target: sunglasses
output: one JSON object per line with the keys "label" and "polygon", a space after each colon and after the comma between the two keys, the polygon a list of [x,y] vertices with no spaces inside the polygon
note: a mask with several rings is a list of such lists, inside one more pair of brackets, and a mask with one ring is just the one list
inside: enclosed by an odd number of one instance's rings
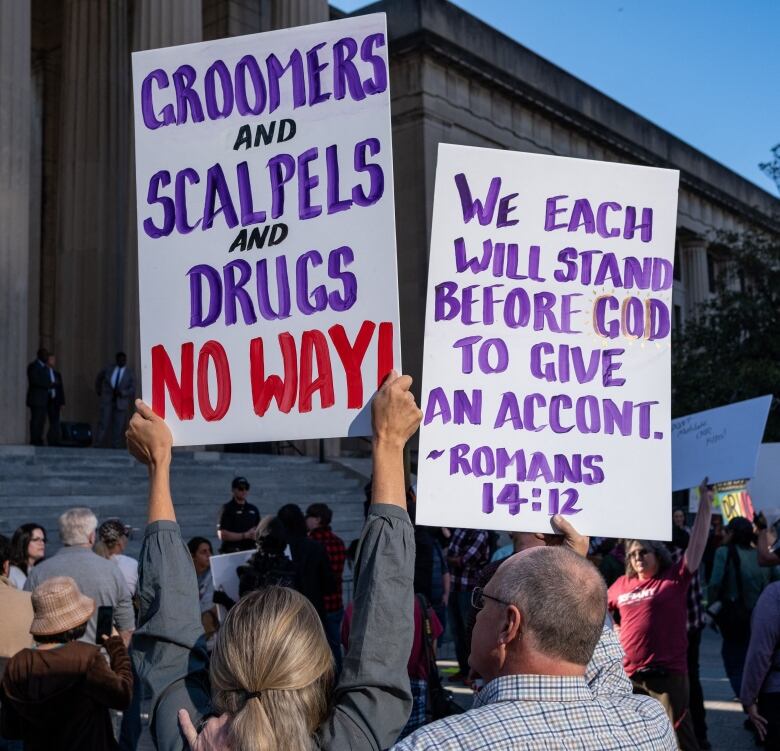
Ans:
{"label": "sunglasses", "polygon": [[484,608],[486,599],[492,600],[504,605],[510,605],[511,603],[487,594],[485,594],[482,587],[477,587],[472,590],[471,597],[471,604],[475,609],[480,610]]}
{"label": "sunglasses", "polygon": [[29,541],[30,542],[40,542],[47,543],[47,538],[45,537],[35,536],[37,537],[31,537]]}
{"label": "sunglasses", "polygon": [[641,549],[639,550],[633,551],[627,556],[631,559],[636,559],[645,557],[649,555],[654,555],[653,551],[649,551],[645,549]]}

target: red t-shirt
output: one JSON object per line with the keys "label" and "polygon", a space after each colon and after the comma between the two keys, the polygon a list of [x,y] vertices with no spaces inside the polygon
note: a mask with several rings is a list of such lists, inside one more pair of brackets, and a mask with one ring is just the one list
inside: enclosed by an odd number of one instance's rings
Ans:
{"label": "red t-shirt", "polygon": [[[428,680],[429,668],[425,653],[422,610],[417,597],[414,598],[414,633],[412,647],[407,667],[409,678]],[[352,603],[349,603],[345,611],[341,629],[341,638],[345,651],[348,650],[352,616],[353,612]],[[428,616],[430,621],[433,641],[435,642],[443,632],[442,626],[433,609],[429,607]]]}
{"label": "red t-shirt", "polygon": [[687,591],[693,575],[685,567],[684,557],[679,563],[674,564],[653,578],[644,580],[622,576],[612,584],[608,591],[608,609],[619,611],[620,619],[619,638],[625,653],[624,666],[629,677],[638,670],[652,666],[664,668],[670,672],[683,674],[687,672]]}

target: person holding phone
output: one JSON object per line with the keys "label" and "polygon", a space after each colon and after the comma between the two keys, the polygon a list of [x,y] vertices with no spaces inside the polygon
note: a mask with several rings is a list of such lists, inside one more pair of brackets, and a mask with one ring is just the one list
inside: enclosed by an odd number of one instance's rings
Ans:
{"label": "person holding phone", "polygon": [[109,709],[125,710],[130,703],[134,686],[129,655],[120,636],[112,626],[112,608],[100,608],[98,615],[98,637],[110,657],[107,664],[99,646],[80,641],[95,610],[95,601],[81,593],[75,581],[69,577],[51,577],[32,591],[33,620],[30,629],[36,647],[23,649],[9,661],[0,688],[0,735],[9,739],[23,739],[25,751],[64,751],[72,749],[89,749],[93,751],[111,751],[120,748],[114,738]]}

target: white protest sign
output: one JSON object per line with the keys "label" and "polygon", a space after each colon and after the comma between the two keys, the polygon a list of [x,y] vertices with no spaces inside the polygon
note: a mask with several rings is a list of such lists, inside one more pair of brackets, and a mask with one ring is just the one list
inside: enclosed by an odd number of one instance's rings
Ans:
{"label": "white protest sign", "polygon": [[423,420],[419,448],[417,521],[427,525],[550,532],[550,515],[563,514],[584,534],[668,539],[671,531],[670,400],[670,313],[678,180],[677,171],[441,144],[436,174],[427,304],[422,398]]}
{"label": "white protest sign", "polygon": [[[214,590],[223,592],[235,601],[239,601],[239,580],[237,569],[248,561],[254,555],[255,549],[211,556],[210,567]],[[219,606],[220,621],[224,618],[224,608]]]}
{"label": "white protest sign", "polygon": [[780,513],[780,443],[765,443],[760,445],[756,472],[748,485],[755,509],[759,511],[770,512],[775,519]]}
{"label": "white protest sign", "polygon": [[748,479],[755,476],[759,450],[772,397],[764,396],[685,416],[672,421],[672,484],[674,491],[696,487],[706,476],[711,483]]}
{"label": "white protest sign", "polygon": [[142,378],[144,399],[170,424],[176,445],[367,435],[371,432],[368,405],[377,385],[400,360],[388,62],[384,13],[345,20],[133,54]]}

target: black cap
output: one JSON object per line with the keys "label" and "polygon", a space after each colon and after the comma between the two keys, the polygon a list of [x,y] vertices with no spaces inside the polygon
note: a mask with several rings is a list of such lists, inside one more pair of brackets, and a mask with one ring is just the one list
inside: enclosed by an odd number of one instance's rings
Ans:
{"label": "black cap", "polygon": [[232,482],[232,489],[240,488],[244,488],[248,490],[251,487],[248,481],[244,476],[240,476],[234,478]]}

